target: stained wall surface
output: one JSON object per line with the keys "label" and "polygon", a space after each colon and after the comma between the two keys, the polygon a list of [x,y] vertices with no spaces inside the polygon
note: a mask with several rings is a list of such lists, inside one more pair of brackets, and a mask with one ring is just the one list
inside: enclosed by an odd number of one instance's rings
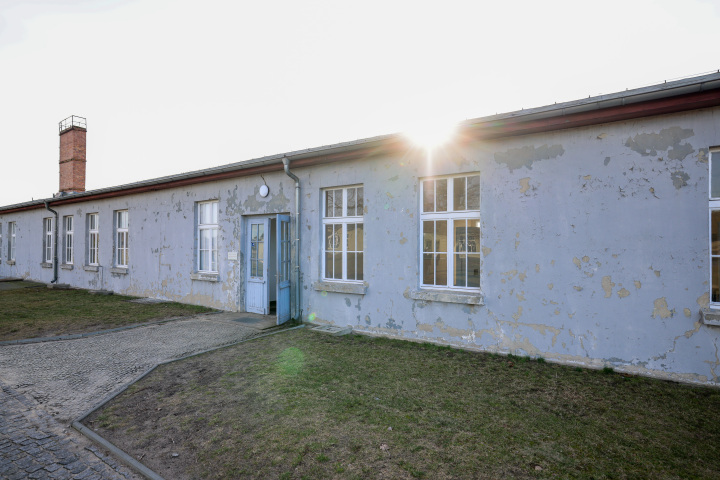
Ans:
{"label": "stained wall surface", "polygon": [[[720,384],[719,328],[702,324],[699,312],[709,301],[708,200],[708,151],[720,142],[720,108],[683,113],[446,147],[430,156],[415,148],[398,154],[292,169],[301,182],[300,239],[301,307],[303,320],[351,327],[365,333],[437,342],[479,350],[535,356],[562,363],[601,367],[697,383]],[[162,298],[236,311],[244,311],[247,241],[244,222],[252,215],[295,214],[293,181],[282,172],[206,183],[186,187],[55,207],[60,216],[75,215],[75,263],[72,269],[59,268],[59,282],[86,288],[106,289],[125,294]],[[449,295],[428,297],[420,286],[420,182],[425,177],[472,173],[480,175],[481,267],[481,301],[467,302],[466,297]],[[322,189],[362,184],[364,191],[364,285],[322,282]],[[52,214],[43,209],[0,215],[2,233],[0,275],[50,282],[54,272],[42,264],[42,219]],[[212,279],[192,279],[196,271],[196,206],[198,201],[219,200],[219,275]],[[112,273],[113,210],[129,210],[130,264],[127,273]],[[86,215],[100,213],[100,267],[96,273],[82,268],[87,245]],[[13,266],[7,263],[7,223],[17,221],[17,261]],[[271,195],[262,199],[258,188],[266,181]]]}

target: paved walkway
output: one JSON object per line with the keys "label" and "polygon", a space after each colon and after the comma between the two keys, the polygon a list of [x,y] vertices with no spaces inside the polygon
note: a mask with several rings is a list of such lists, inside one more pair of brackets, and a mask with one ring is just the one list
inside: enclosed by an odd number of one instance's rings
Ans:
{"label": "paved walkway", "polygon": [[[103,460],[104,455],[68,426],[70,422],[97,405],[111,394],[134,380],[157,364],[233,343],[258,335],[260,331],[233,321],[243,314],[229,313],[196,316],[189,319],[78,339],[21,345],[7,345],[0,347],[0,456],[0,478],[136,478],[123,467]],[[76,472],[66,467],[71,464]]]}

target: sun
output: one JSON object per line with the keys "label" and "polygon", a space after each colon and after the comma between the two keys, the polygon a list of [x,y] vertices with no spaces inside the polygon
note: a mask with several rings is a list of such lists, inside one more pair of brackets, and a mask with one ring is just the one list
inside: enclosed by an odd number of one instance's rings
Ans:
{"label": "sun", "polygon": [[450,142],[457,133],[458,123],[435,117],[433,118],[419,118],[411,122],[404,130],[403,135],[408,138],[411,143],[428,151],[429,152],[438,148]]}

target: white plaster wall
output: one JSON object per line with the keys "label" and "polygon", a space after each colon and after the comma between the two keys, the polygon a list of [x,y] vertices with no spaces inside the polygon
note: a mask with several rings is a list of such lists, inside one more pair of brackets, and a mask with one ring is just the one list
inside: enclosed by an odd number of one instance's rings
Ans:
{"label": "white plaster wall", "polygon": [[[316,168],[302,176],[306,194],[303,232],[315,231],[303,240],[310,249],[302,258],[306,278],[304,310],[319,321],[348,326],[370,333],[436,341],[464,347],[542,357],[559,362],[603,367],[686,381],[718,384],[719,362],[717,351],[720,328],[701,324],[699,310],[708,304],[708,147],[720,144],[720,109],[707,110],[477,143],[437,154],[430,165],[425,158],[411,155]],[[485,305],[479,306],[412,300],[406,293],[418,288],[419,228],[419,176],[481,172],[482,281]],[[365,270],[368,289],[365,295],[316,291],[308,284],[320,274],[319,189],[343,184],[364,183],[366,196],[365,237]]]}

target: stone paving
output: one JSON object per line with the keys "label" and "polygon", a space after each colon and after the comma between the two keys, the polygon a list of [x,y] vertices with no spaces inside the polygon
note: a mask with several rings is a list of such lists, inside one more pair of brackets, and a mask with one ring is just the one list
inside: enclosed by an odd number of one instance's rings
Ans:
{"label": "stone paving", "polygon": [[240,314],[227,312],[197,316],[192,318],[78,339],[19,345],[0,345],[0,385],[2,389],[0,405],[0,478],[137,478],[102,452],[88,443],[86,439],[69,427],[69,423],[96,406],[111,394],[134,381],[153,366],[163,362],[238,342],[257,335],[261,332],[234,321]]}

